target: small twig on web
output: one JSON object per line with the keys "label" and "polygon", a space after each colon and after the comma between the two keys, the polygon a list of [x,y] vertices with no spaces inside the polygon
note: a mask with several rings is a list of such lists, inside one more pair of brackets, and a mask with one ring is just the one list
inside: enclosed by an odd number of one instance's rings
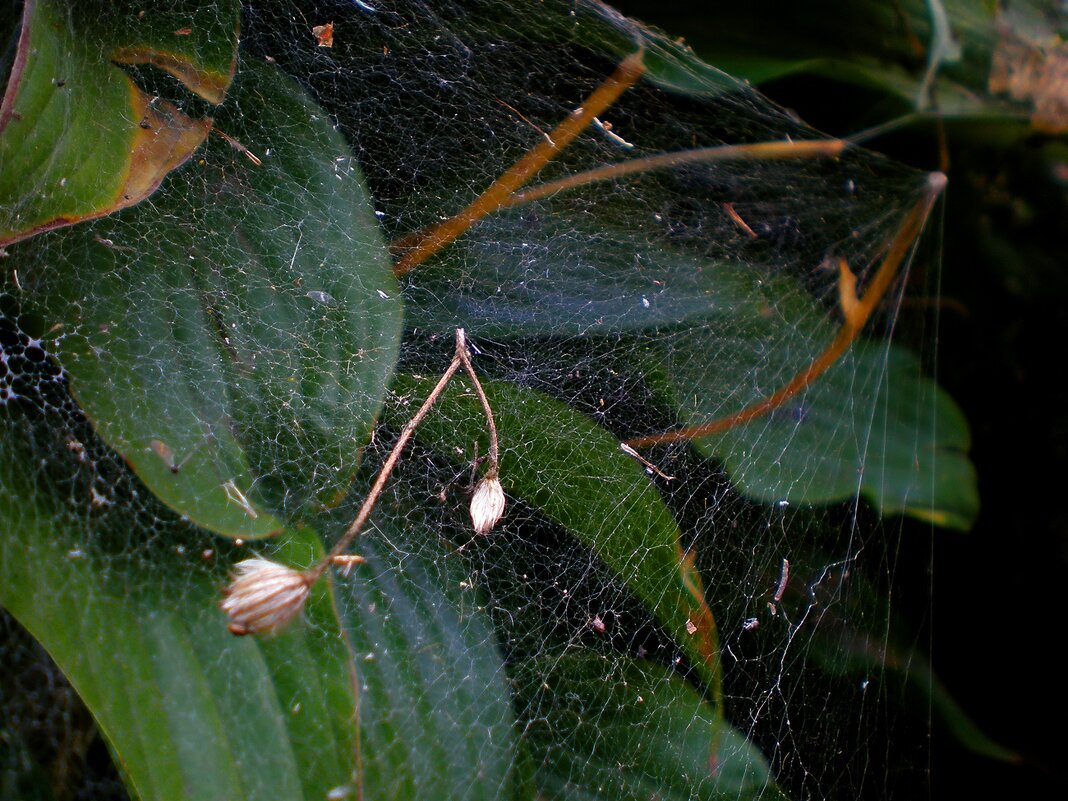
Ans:
{"label": "small twig on web", "polygon": [[634,144],[626,140],[615,132],[611,123],[606,121],[602,121],[595,117],[593,120],[594,125],[603,132],[606,137],[615,144],[625,149],[630,150],[634,148]]}
{"label": "small twig on web", "polygon": [[540,127],[530,120],[513,106],[498,98],[494,98],[495,101],[515,114],[521,120],[526,123],[545,138],[549,146],[555,147],[556,143],[552,140],[551,136]]}
{"label": "small twig on web", "polygon": [[[364,562],[363,556],[344,553],[363,529],[414,431],[425,418],[462,365],[473,381],[485,413],[490,437],[489,471],[475,488],[470,510],[476,533],[487,534],[503,515],[505,503],[504,493],[498,478],[498,440],[492,410],[472,365],[464,331],[459,328],[455,330],[456,346],[452,360],[423,403],[401,431],[355,518],[329,553],[308,570],[300,571],[260,558],[247,559],[236,564],[232,582],[223,590],[224,598],[221,604],[229,619],[229,630],[237,636],[277,630],[300,613],[313,585],[332,564],[346,577],[353,567]],[[233,487],[240,498],[245,498]]]}
{"label": "small twig on web", "polygon": [[755,241],[759,237],[734,208],[732,203],[725,201],[722,205],[728,216],[746,235],[750,239]]}
{"label": "small twig on web", "polygon": [[262,161],[244,145],[236,139],[214,126],[211,131],[222,138],[236,150],[242,153],[257,167],[262,166]]}
{"label": "small twig on web", "polygon": [[668,475],[626,443],[620,443],[620,449],[626,454],[640,462],[643,466],[656,475],[666,481],[676,480],[676,476]]}
{"label": "small twig on web", "polygon": [[773,599],[776,603],[781,602],[786,589],[787,583],[789,579],[789,570],[790,564],[788,560],[784,558],[782,562],[780,577]]}
{"label": "small twig on web", "polygon": [[456,333],[456,347],[455,354],[450,364],[430,393],[412,418],[406,423],[355,518],[327,556],[307,573],[313,583],[339,555],[343,554],[362,529],[372,511],[403,451],[416,429],[439,398],[450,380],[464,362],[466,354],[466,338],[462,328],[457,328]]}
{"label": "small twig on web", "polygon": [[645,70],[642,50],[625,58],[611,75],[587,97],[582,105],[560,123],[546,139],[533,147],[462,211],[438,225],[402,238],[391,245],[394,250],[406,250],[394,265],[394,273],[399,276],[404,275],[454,241],[478,221],[504,207],[510,196],[526,183],[591,124],[592,120],[615,102],[623,92],[636,83]]}

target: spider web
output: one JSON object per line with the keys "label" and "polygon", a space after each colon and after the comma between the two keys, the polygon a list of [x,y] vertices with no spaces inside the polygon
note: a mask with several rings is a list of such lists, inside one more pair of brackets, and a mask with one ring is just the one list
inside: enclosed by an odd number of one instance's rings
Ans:
{"label": "spider web", "polygon": [[[952,402],[924,373],[933,331],[897,330],[897,307],[917,263],[937,275],[935,248],[907,237],[897,275],[856,342],[821,375],[752,421],[660,443],[645,438],[719,421],[771,396],[814,363],[843,328],[843,277],[855,277],[861,299],[911,218],[933,196],[930,176],[848,143],[831,155],[743,151],[587,180],[494,212],[395,282],[388,268],[415,235],[461,211],[579,107],[629,55],[641,52],[645,73],[530,182],[533,187],[662,154],[827,138],[674,42],[595,3],[256,3],[243,10],[238,75],[214,123],[266,165],[260,170],[228,142],[213,137],[142,205],[10,246],[0,305],[3,533],[3,785],[24,796],[50,786],[58,797],[501,798],[907,797],[925,786],[931,679],[914,634],[900,630],[890,599],[900,584],[896,543],[928,521],[965,528],[976,507],[964,424]],[[507,515],[491,536],[472,535],[466,505],[489,442],[468,380],[458,377],[418,432],[355,549],[368,562],[319,586],[293,629],[264,639],[230,637],[215,602],[232,564],[254,553],[306,568],[342,534],[403,426],[452,357],[455,328],[464,327],[499,423]],[[134,80],[190,111],[204,106],[155,69],[130,67]]]}

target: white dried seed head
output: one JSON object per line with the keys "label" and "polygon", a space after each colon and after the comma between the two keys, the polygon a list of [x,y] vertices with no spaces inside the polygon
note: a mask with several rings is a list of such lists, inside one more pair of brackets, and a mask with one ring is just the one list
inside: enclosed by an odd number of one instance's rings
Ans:
{"label": "white dried seed head", "polygon": [[232,581],[223,591],[225,597],[220,606],[228,616],[230,633],[241,635],[275,631],[300,613],[310,590],[309,578],[305,574],[291,568],[260,558],[251,558],[240,562],[235,565]]}
{"label": "white dried seed head", "polygon": [[471,499],[470,512],[473,526],[477,534],[483,535],[489,533],[502,517],[505,507],[505,496],[500,482],[495,476],[483,478],[477,485]]}

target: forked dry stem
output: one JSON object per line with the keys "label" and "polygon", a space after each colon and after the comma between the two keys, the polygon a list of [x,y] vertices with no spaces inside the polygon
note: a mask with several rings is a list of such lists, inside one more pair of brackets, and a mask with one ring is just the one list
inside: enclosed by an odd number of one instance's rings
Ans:
{"label": "forked dry stem", "polygon": [[471,363],[463,329],[456,329],[455,353],[449,365],[416,413],[405,425],[353,521],[328,554],[307,571],[301,571],[261,558],[247,559],[237,564],[230,583],[223,590],[224,599],[220,605],[229,618],[229,630],[236,635],[273,633],[299,614],[313,586],[329,566],[334,565],[345,576],[354,566],[365,562],[362,556],[343,553],[361,532],[399,459],[415,431],[461,366],[465,367],[483,404],[491,437],[490,468],[487,477],[480,483],[483,499],[471,512],[477,533],[488,533],[500,518],[504,508],[504,494],[497,477],[497,436],[491,408]]}
{"label": "forked dry stem", "polygon": [[343,554],[362,530],[400,457],[416,429],[436,402],[451,379],[462,365],[469,364],[465,332],[459,327],[456,331],[456,348],[452,361],[414,416],[407,422],[379,472],[368,494],[351,524],[329,553],[306,573],[313,584],[334,560]]}
{"label": "forked dry stem", "polygon": [[637,81],[645,70],[639,50],[622,61],[616,71],[587,98],[585,102],[536,145],[461,212],[437,225],[402,237],[392,243],[391,249],[403,253],[394,264],[395,275],[403,276],[449,245],[481,219],[498,211],[590,184],[612,180],[625,176],[697,163],[725,160],[767,160],[836,157],[850,144],[846,140],[777,141],[699,148],[630,160],[585,171],[523,191],[518,191]]}

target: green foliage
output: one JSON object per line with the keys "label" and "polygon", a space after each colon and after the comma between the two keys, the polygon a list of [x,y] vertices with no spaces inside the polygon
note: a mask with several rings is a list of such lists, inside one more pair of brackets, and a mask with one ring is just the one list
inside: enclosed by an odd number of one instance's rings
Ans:
{"label": "green foliage", "polygon": [[[151,193],[170,170],[185,160],[207,135],[211,121],[192,119],[175,106],[144,94],[117,64],[152,63],[175,74],[190,90],[214,103],[222,101],[233,74],[237,41],[237,6],[224,2],[205,9],[200,3],[169,4],[166,12],[145,15],[141,4],[81,3],[74,6],[45,0],[26,4],[16,53],[11,64],[0,130],[0,244],[29,236],[39,231],[98,216],[135,203]],[[178,20],[196,18],[197,25],[184,30]]]}
{"label": "green foliage", "polygon": [[369,798],[419,798],[436,795],[449,798],[492,799],[508,797],[517,773],[514,764],[517,735],[515,717],[501,655],[494,644],[490,616],[479,591],[468,584],[462,563],[451,556],[429,520],[411,512],[377,521],[378,532],[360,544],[367,563],[355,569],[350,580],[339,579],[336,591],[339,615],[346,633],[359,683],[360,750],[355,781]]}
{"label": "green foliage", "polygon": [[[339,625],[325,586],[308,605],[309,627],[291,629],[273,640],[235,642],[220,623],[215,601],[223,574],[213,558],[201,559],[202,550],[215,547],[210,537],[172,522],[159,525],[157,544],[128,545],[125,534],[144,525],[135,482],[127,478],[116,481],[109,506],[94,517],[91,534],[84,529],[82,509],[65,504],[61,492],[83,492],[75,458],[64,457],[62,442],[51,438],[50,470],[29,471],[24,468],[50,439],[38,423],[16,417],[4,420],[3,439],[5,548],[0,575],[0,602],[44,645],[90,709],[121,763],[132,794],[145,799],[190,798],[303,798],[350,781],[356,733],[351,724],[351,661],[336,633]],[[319,547],[313,537],[294,533],[285,547],[306,559]]]}
{"label": "green foliage", "polygon": [[[0,430],[0,603],[49,653],[96,719],[131,794],[141,799],[370,798],[781,798],[789,794],[728,704],[717,614],[740,609],[740,588],[763,568],[705,570],[694,543],[704,535],[743,552],[758,526],[734,534],[726,521],[693,522],[706,490],[655,466],[688,463],[719,476],[737,509],[803,507],[816,521],[785,542],[796,549],[832,535],[836,507],[883,520],[902,514],[963,530],[973,524],[979,503],[964,417],[907,349],[867,329],[833,367],[786,404],[750,422],[634,458],[620,441],[718,419],[765,398],[820,357],[847,315],[826,259],[841,256],[865,282],[928,184],[925,175],[854,147],[833,158],[744,157],[621,181],[618,175],[488,216],[398,283],[386,242],[451,216],[538,140],[552,137],[497,95],[514,88],[474,76],[462,123],[408,116],[401,87],[450,84],[424,62],[440,31],[427,20],[388,48],[352,14],[336,23],[337,51],[318,49],[307,24],[280,46],[292,13],[267,35],[255,27],[239,54],[236,3],[66,7],[26,2],[0,122],[0,234],[11,268],[0,320],[21,354],[19,388],[5,390]],[[622,57],[641,50],[649,72],[612,113],[645,135],[633,155],[625,138],[580,142],[546,168],[547,180],[646,154],[729,144],[821,137],[678,45],[597,5],[565,3],[513,18],[505,3],[462,13],[442,24],[471,52],[493,52],[499,35],[523,57],[567,45],[560,75],[588,93]],[[331,570],[316,584],[300,619],[279,634],[234,639],[218,606],[218,590],[250,545],[297,570],[315,566],[353,517],[389,442],[429,394],[459,326],[494,353],[475,359],[497,423],[509,513],[499,535],[546,548],[534,577],[520,547],[476,582],[487,548],[457,523],[466,511],[436,484],[490,449],[483,409],[466,378],[457,377],[418,430],[401,487],[384,495],[355,551],[367,559],[346,576]],[[570,556],[590,553],[588,566],[657,646],[652,655],[595,617],[564,637],[530,597],[501,599],[503,574],[533,595],[554,593]],[[819,644],[810,665],[829,675],[894,671],[885,655],[860,661]],[[972,747],[1005,757],[937,687],[925,691]],[[174,76],[173,101],[149,96],[141,75],[116,65],[150,65]],[[443,169],[419,173],[404,149],[431,142],[440,121]],[[531,95],[540,120],[551,126],[568,100]],[[394,83],[377,84],[368,66],[381,50]],[[548,653],[526,654],[515,640],[553,645]],[[752,76],[806,69],[793,61]],[[591,630],[605,641],[576,647]]]}
{"label": "green foliage", "polygon": [[[677,642],[717,700],[720,693],[717,632],[699,585],[693,586],[676,521],[638,464],[622,453],[614,437],[565,405],[541,394],[504,383],[486,382],[485,391],[494,410],[501,439],[510,444],[501,458],[501,480],[505,489],[569,532],[599,556],[637,598],[641,600]],[[477,397],[453,391],[442,398],[439,417],[427,420],[420,433],[446,453],[464,453],[467,443],[477,443],[483,434]],[[431,384],[400,375],[394,388],[406,395],[426,396]]]}
{"label": "green foliage", "polygon": [[[970,442],[966,421],[950,397],[924,376],[916,358],[906,349],[861,341],[800,399],[783,405],[765,419],[695,440],[699,449],[722,458],[731,477],[745,494],[762,502],[823,503],[849,498],[857,489],[884,513],[909,513],[944,526],[968,530],[979,512],[974,471],[967,455]],[[813,324],[785,326],[782,316],[752,315],[725,320],[711,332],[686,333],[670,340],[671,353],[718,351],[729,340],[731,358],[718,361],[714,381],[688,361],[667,361],[667,378],[677,398],[696,399],[677,403],[686,417],[698,421],[738,409],[760,399],[760,388],[775,384],[776,376],[796,374],[818,354],[834,334],[812,311],[800,316]],[[787,301],[804,298],[796,286],[766,285],[753,294],[767,296],[769,305],[781,309]],[[772,347],[789,339],[790,348]]]}
{"label": "green foliage", "polygon": [[[538,722],[528,728],[527,742],[540,763],[540,780],[548,798],[617,799],[646,799],[652,795],[666,799],[781,799],[785,797],[775,785],[764,757],[737,730],[725,725],[703,699],[678,676],[659,666],[631,661],[620,663],[586,655],[557,655],[539,664],[524,664],[517,669],[517,693],[529,720]],[[551,682],[553,693],[544,699],[537,690],[541,682]],[[562,737],[551,734],[554,730],[565,733]]]}
{"label": "green foliage", "polygon": [[[267,157],[258,169],[224,142],[216,138],[149,203],[94,223],[38,237],[19,250],[25,273],[38,277],[33,291],[45,300],[36,308],[48,327],[79,328],[58,340],[56,353],[71,376],[71,389],[100,436],[127,459],[143,482],[170,507],[207,529],[233,537],[263,537],[298,519],[310,502],[334,502],[348,487],[384,395],[399,346],[400,302],[381,235],[345,143],[298,88],[269,66],[251,62],[241,71],[228,108],[221,111],[216,124]],[[139,243],[145,231],[157,231],[149,247]],[[70,267],[59,272],[45,267],[58,262]]]}

